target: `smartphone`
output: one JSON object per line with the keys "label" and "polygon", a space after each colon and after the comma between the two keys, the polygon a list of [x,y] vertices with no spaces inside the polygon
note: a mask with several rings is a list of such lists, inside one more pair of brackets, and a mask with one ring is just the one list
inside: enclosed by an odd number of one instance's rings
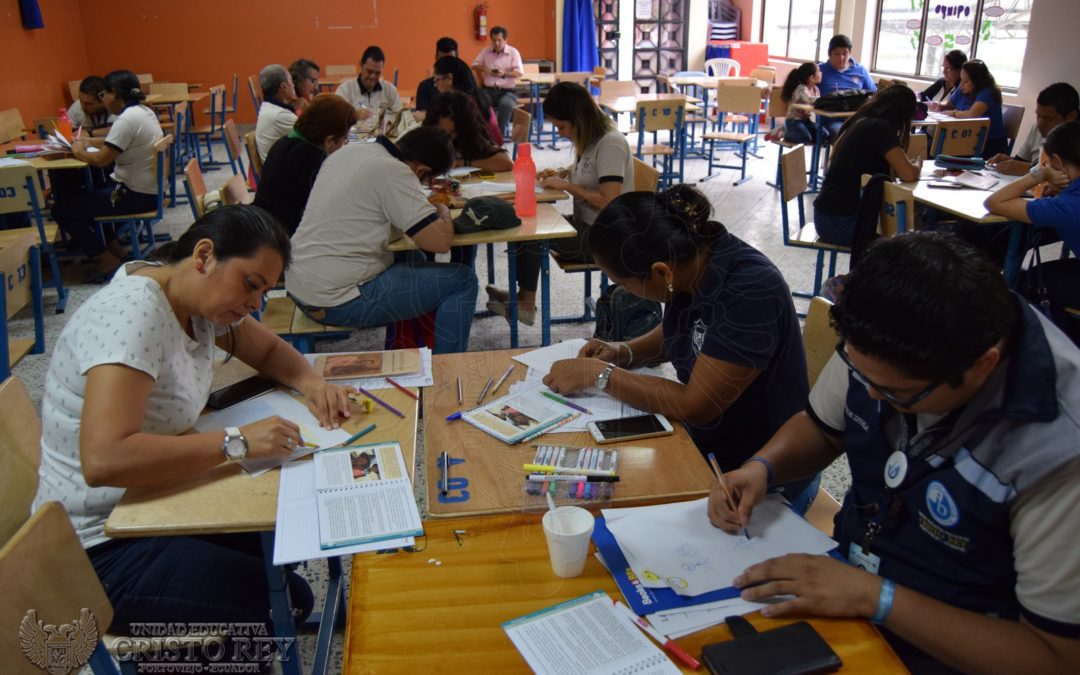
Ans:
{"label": "smartphone", "polygon": [[929,188],[947,189],[956,190],[964,189],[964,186],[960,184],[952,182],[929,182],[928,185]]}
{"label": "smartphone", "polygon": [[259,375],[255,375],[212,392],[208,398],[207,407],[216,410],[220,410],[257,396],[261,394],[272,390],[278,386],[274,381]]}
{"label": "smartphone", "polygon": [[662,414],[647,414],[637,416],[597,421],[588,423],[587,428],[598,443],[606,443],[635,440],[672,434],[673,429],[670,423]]}

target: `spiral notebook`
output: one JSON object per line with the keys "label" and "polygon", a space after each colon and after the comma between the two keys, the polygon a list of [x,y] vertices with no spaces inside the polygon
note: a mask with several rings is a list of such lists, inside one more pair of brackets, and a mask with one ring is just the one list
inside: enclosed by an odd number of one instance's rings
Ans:
{"label": "spiral notebook", "polygon": [[393,442],[328,449],[314,454],[320,546],[326,549],[422,535],[423,529],[399,443]]}
{"label": "spiral notebook", "polygon": [[654,644],[622,614],[615,609],[611,598],[601,590],[504,623],[502,627],[536,675],[563,675],[567,673],[579,675],[676,675],[681,672],[658,647]]}

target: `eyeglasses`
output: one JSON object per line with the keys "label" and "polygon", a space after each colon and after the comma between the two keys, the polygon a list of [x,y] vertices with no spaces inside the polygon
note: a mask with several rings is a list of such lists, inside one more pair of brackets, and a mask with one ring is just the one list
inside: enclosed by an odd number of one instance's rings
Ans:
{"label": "eyeglasses", "polygon": [[836,352],[851,372],[855,380],[868,389],[873,388],[888,402],[901,409],[910,409],[930,395],[939,386],[944,383],[944,379],[934,381],[911,397],[903,398],[896,396],[893,392],[874,383],[855,367],[846,351],[846,341],[841,338],[836,347]]}
{"label": "eyeglasses", "polygon": [[441,81],[446,79],[450,77],[452,75],[448,74],[439,74],[437,73],[433,75],[433,80],[437,81]]}

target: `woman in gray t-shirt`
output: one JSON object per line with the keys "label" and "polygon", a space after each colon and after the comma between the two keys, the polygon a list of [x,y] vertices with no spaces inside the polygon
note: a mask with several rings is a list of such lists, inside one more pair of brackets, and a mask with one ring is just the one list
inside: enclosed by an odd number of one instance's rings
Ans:
{"label": "woman in gray t-shirt", "polygon": [[[559,135],[574,142],[575,162],[570,168],[541,172],[539,176],[543,187],[567,191],[573,198],[573,214],[569,220],[578,232],[576,237],[551,241],[551,249],[562,259],[587,262],[591,260],[585,245],[588,229],[605,206],[621,194],[633,190],[633,156],[625,136],[619,132],[612,120],[602,112],[586,88],[576,83],[561,82],[551,88],[543,104],[544,115],[555,127]],[[535,300],[540,267],[541,246],[535,242],[519,246],[517,273],[519,320],[531,326],[535,319]],[[486,288],[489,298],[487,309],[508,318],[508,292],[491,285]]]}

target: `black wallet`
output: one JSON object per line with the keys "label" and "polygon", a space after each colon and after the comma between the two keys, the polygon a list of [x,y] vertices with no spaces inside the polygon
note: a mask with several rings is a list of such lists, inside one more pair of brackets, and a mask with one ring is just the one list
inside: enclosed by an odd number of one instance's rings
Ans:
{"label": "black wallet", "polygon": [[808,622],[803,621],[759,633],[747,620],[740,616],[726,618],[726,622],[736,639],[704,646],[701,658],[713,675],[805,675],[834,672],[842,666],[840,658]]}

